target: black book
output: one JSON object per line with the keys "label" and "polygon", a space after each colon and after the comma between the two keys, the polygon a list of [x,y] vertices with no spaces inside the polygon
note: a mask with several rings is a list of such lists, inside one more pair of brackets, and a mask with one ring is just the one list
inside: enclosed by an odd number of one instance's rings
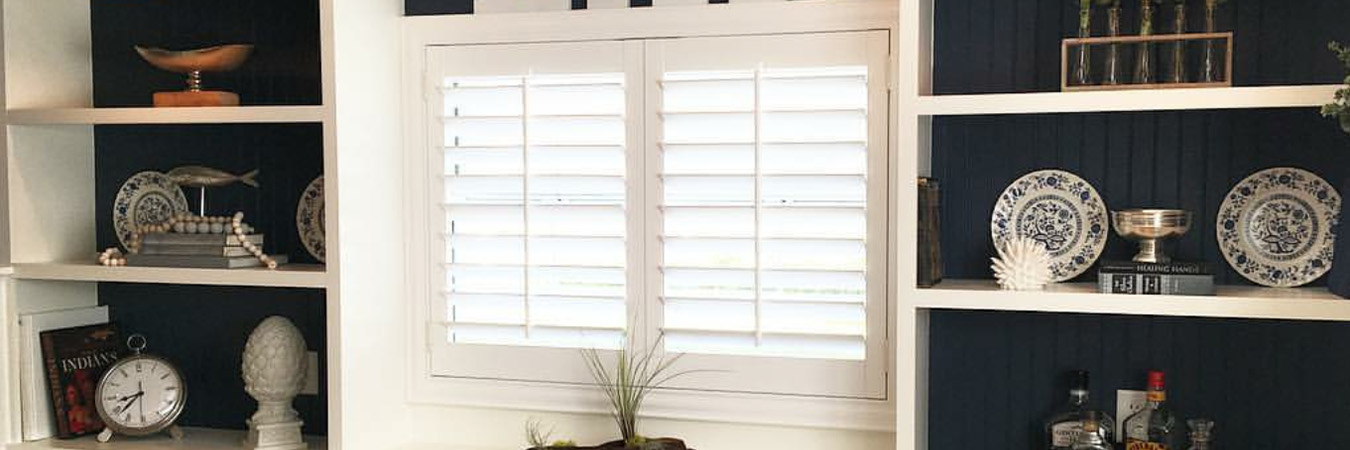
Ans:
{"label": "black book", "polygon": [[1135,273],[1099,273],[1099,292],[1111,294],[1144,295],[1181,295],[1204,296],[1214,295],[1215,291],[1214,279],[1213,275],[1186,275]]}
{"label": "black book", "polygon": [[1209,265],[1204,262],[1184,262],[1176,261],[1164,263],[1149,263],[1129,261],[1103,261],[1098,269],[1100,273],[1130,273],[1176,275],[1212,275]]}
{"label": "black book", "polygon": [[943,271],[941,255],[940,188],[938,180],[930,178],[918,178],[918,239],[917,286],[922,287],[932,287],[941,281],[943,277]]}
{"label": "black book", "polygon": [[101,432],[104,426],[97,413],[95,405],[97,384],[107,368],[120,358],[122,346],[114,325],[104,324],[49,331],[40,333],[41,346],[48,379],[58,439],[65,439]]}

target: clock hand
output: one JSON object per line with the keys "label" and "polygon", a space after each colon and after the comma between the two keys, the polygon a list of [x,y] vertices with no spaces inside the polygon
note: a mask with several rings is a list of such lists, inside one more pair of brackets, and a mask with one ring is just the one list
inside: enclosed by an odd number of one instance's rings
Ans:
{"label": "clock hand", "polygon": [[121,403],[125,403],[121,409],[125,409],[125,407],[130,405],[131,401],[134,401],[134,399],[144,395],[143,391],[142,393],[137,393],[124,396],[116,400],[116,402]]}

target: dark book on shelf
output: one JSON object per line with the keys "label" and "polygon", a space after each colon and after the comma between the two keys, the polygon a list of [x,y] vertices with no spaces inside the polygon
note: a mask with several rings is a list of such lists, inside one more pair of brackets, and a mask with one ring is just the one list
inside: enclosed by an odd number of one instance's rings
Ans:
{"label": "dark book on shelf", "polygon": [[1209,265],[1204,262],[1187,262],[1175,261],[1163,263],[1151,263],[1128,261],[1103,261],[1099,268],[1099,272],[1106,273],[1135,273],[1189,275],[1212,275]]}
{"label": "dark book on shelf", "polygon": [[[132,254],[126,256],[128,266],[135,267],[163,267],[209,269],[233,269],[259,267],[264,265],[259,259],[251,255],[244,257],[203,256],[163,255]],[[288,257],[284,255],[273,255],[272,258],[279,264],[284,264],[288,262]]]}
{"label": "dark book on shelf", "polygon": [[56,428],[56,438],[67,439],[101,432],[104,426],[96,410],[96,386],[106,369],[120,358],[122,346],[115,327],[112,323],[48,331],[40,333],[42,352],[48,378]]}
{"label": "dark book on shelf", "polygon": [[920,177],[918,181],[918,261],[917,286],[922,287],[932,287],[941,281],[943,277],[943,269],[941,257],[940,223],[940,185],[937,179]]}
{"label": "dark book on shelf", "polygon": [[[1328,278],[1328,287],[1331,292],[1344,298],[1350,298],[1350,214],[1350,200],[1343,198],[1341,204],[1340,219],[1335,230],[1338,238],[1334,245],[1334,260]],[[1350,179],[1342,184],[1340,192],[1345,195],[1350,195]]]}
{"label": "dark book on shelf", "polygon": [[1214,276],[1209,274],[1197,275],[1188,275],[1145,273],[1099,273],[1099,292],[1111,294],[1144,295],[1178,295],[1209,296],[1215,294]]}
{"label": "dark book on shelf", "polygon": [[[199,234],[177,233],[149,233],[142,238],[142,245],[192,245],[203,246],[207,245],[216,246],[239,246],[243,244],[238,237],[232,234]],[[263,245],[265,236],[261,234],[252,234],[246,236],[251,243],[259,246]]]}
{"label": "dark book on shelf", "polygon": [[252,256],[251,252],[241,246],[198,245],[143,244],[138,253],[146,255],[187,256],[241,257]]}

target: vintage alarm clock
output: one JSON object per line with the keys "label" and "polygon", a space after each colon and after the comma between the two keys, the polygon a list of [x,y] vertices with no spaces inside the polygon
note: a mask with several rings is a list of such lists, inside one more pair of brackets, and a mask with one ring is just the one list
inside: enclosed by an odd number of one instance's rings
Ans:
{"label": "vintage alarm clock", "polygon": [[108,368],[98,383],[96,409],[106,427],[98,436],[98,442],[108,442],[115,433],[130,436],[143,436],[161,432],[166,432],[176,439],[181,439],[183,433],[175,424],[183,411],[187,396],[185,381],[181,372],[171,363],[163,358],[143,353],[148,343],[143,335],[136,334],[129,337],[127,344],[133,355],[120,359]]}

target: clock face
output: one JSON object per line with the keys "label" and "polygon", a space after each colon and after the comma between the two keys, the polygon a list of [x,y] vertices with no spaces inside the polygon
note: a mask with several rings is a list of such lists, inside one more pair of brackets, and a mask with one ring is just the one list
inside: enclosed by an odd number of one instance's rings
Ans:
{"label": "clock face", "polygon": [[161,359],[142,355],[123,359],[108,369],[98,387],[98,410],[107,425],[122,434],[146,434],[160,431],[173,423],[181,412],[186,398],[185,385],[179,372],[172,365]]}

